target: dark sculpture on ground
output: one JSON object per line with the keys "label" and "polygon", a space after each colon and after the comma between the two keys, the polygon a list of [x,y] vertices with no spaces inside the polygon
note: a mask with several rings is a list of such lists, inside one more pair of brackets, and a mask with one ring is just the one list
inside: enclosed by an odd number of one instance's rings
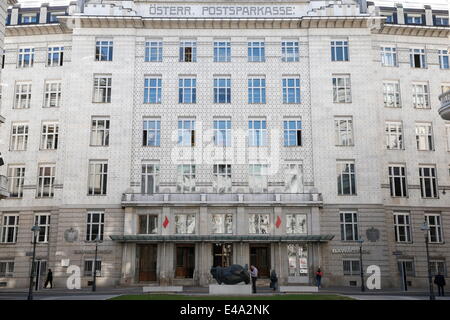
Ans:
{"label": "dark sculpture on ground", "polygon": [[223,283],[229,285],[237,284],[244,281],[246,285],[250,283],[250,276],[248,270],[248,266],[243,267],[240,265],[234,264],[229,267],[212,267],[210,271],[214,279],[216,279],[219,284]]}

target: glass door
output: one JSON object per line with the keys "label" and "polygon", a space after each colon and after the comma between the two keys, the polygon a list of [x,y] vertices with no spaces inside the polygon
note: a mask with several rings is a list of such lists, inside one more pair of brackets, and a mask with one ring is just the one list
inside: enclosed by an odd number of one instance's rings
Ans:
{"label": "glass door", "polygon": [[306,244],[288,244],[287,248],[288,256],[288,264],[289,268],[288,273],[288,282],[299,283],[308,283],[309,281],[308,253],[308,248]]}

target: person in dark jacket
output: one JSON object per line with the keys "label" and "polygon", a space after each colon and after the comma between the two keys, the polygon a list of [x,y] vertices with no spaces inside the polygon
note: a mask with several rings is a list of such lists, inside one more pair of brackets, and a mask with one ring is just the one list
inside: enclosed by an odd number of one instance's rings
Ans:
{"label": "person in dark jacket", "polygon": [[435,277],[434,283],[438,286],[438,295],[440,296],[444,296],[444,287],[446,284],[444,276],[439,272]]}
{"label": "person in dark jacket", "polygon": [[51,269],[48,269],[47,279],[46,279],[45,283],[44,288],[48,288],[47,287],[50,282],[50,288],[54,287],[53,286],[53,277]]}
{"label": "person in dark jacket", "polygon": [[275,271],[276,270],[272,270],[270,276],[270,288],[272,288],[274,292],[275,291],[276,291],[278,284],[278,280],[277,275]]}
{"label": "person in dark jacket", "polygon": [[323,274],[323,273],[319,267],[315,275],[316,276],[316,280],[317,286],[319,289],[321,285],[321,281]]}

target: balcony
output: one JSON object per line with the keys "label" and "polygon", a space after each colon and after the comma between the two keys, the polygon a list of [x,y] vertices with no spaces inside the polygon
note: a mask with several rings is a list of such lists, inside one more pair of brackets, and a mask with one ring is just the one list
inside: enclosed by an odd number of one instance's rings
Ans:
{"label": "balcony", "polygon": [[2,175],[0,175],[0,199],[4,198],[9,197],[9,195],[7,183],[7,177]]}
{"label": "balcony", "polygon": [[227,206],[246,205],[266,206],[275,205],[306,206],[322,206],[322,195],[319,193],[302,193],[276,194],[272,193],[254,194],[246,193],[248,194],[226,193],[222,194],[202,193],[197,193],[185,194],[179,193],[157,194],[124,193],[122,197],[122,207],[137,206],[158,206],[167,204],[174,205],[190,206],[207,205],[223,205]]}
{"label": "balcony", "polygon": [[441,106],[438,111],[441,117],[445,120],[450,120],[450,89],[439,96],[439,98],[441,102]]}

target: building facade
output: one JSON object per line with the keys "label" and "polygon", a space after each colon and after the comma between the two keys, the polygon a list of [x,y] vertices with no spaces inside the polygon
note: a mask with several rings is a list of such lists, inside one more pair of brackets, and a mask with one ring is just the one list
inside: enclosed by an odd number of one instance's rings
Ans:
{"label": "building facade", "polygon": [[[37,274],[44,276],[48,267],[53,270],[56,286],[65,286],[70,265],[80,266],[83,287],[90,284],[94,268],[98,268],[98,286],[153,284],[202,286],[212,283],[211,266],[256,265],[263,280],[275,269],[282,284],[314,284],[314,272],[320,267],[324,272],[323,286],[361,286],[360,272],[372,264],[380,267],[382,287],[399,287],[404,283],[414,287],[427,286],[426,238],[420,226],[427,220],[432,273],[446,272],[449,257],[450,203],[450,124],[438,117],[439,95],[450,87],[448,10],[433,8],[380,7],[372,3],[349,1],[258,1],[253,3],[152,1],[77,1],[66,7],[25,8],[17,5],[8,10],[3,77],[5,87],[1,112],[7,121],[0,129],[5,163],[0,172],[8,177],[9,198],[1,200],[0,283],[9,287],[26,287],[31,266],[31,226],[40,225],[37,247]],[[96,243],[98,247],[98,261],[93,262]]]}

